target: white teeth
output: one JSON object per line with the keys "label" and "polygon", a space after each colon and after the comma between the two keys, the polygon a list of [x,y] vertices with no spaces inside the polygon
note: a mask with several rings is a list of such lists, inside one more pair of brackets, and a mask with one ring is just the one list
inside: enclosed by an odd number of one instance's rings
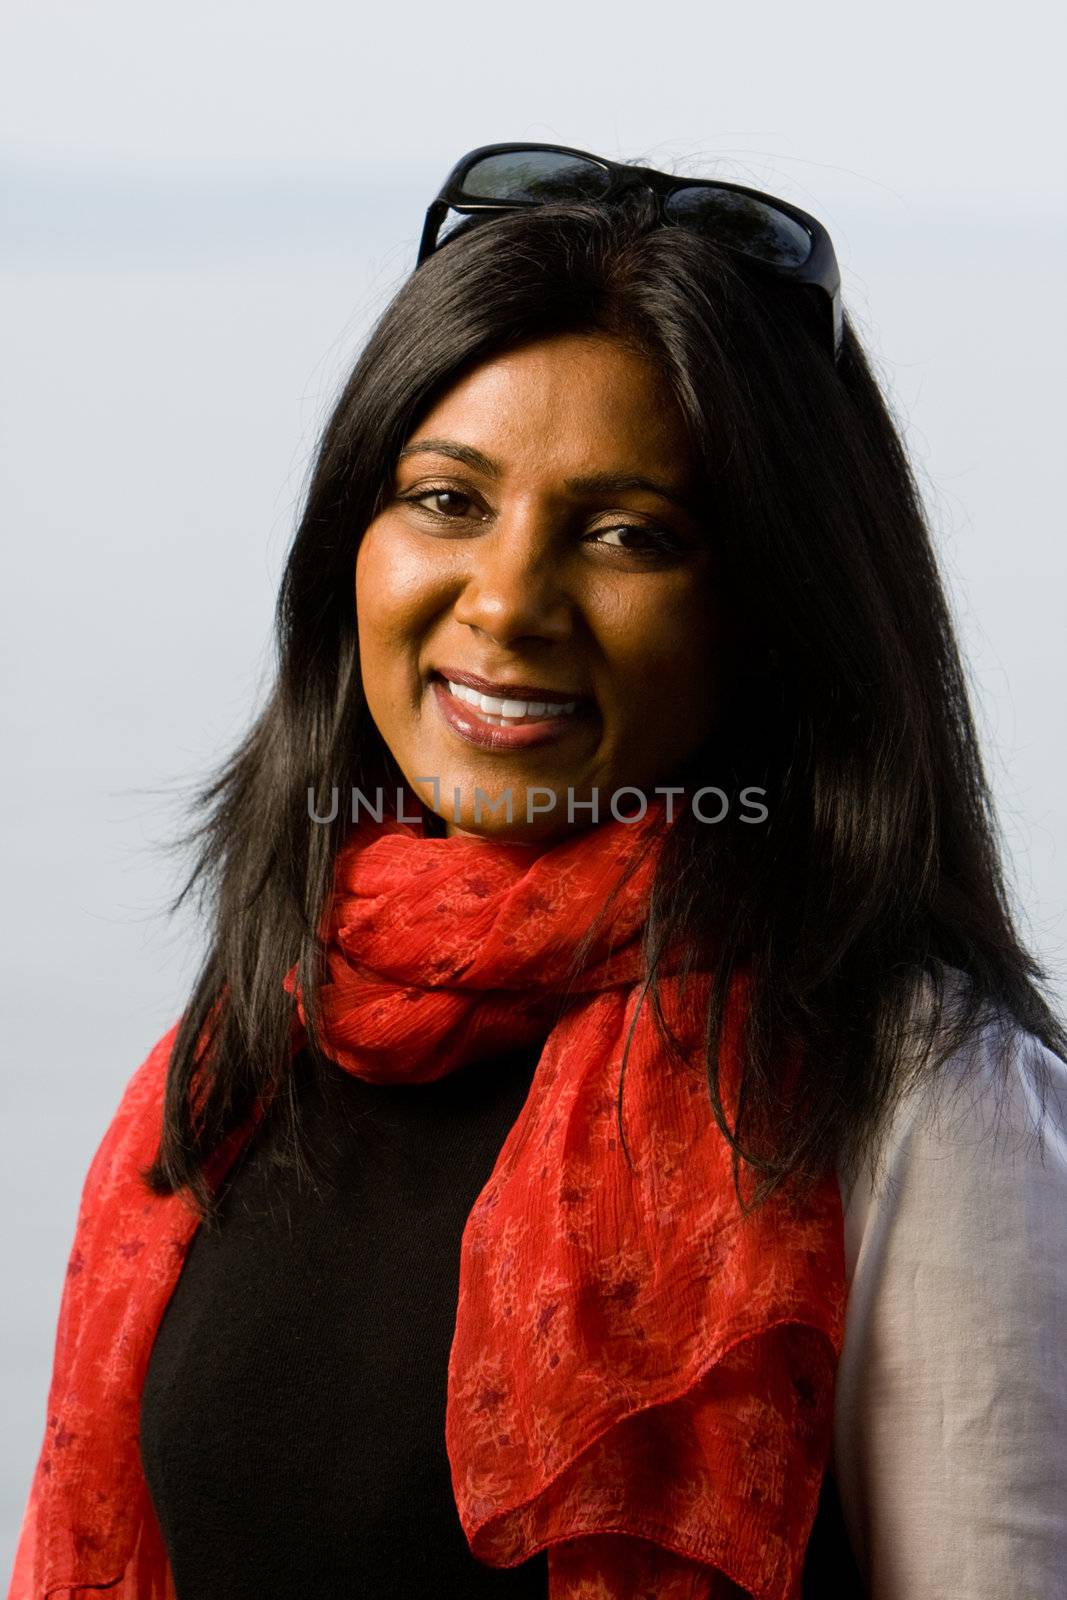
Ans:
{"label": "white teeth", "polygon": [[531,716],[540,717],[570,714],[576,709],[577,701],[560,704],[512,699],[502,699],[481,694],[473,689],[446,679],[453,696],[469,704],[483,714],[494,719],[517,720]]}

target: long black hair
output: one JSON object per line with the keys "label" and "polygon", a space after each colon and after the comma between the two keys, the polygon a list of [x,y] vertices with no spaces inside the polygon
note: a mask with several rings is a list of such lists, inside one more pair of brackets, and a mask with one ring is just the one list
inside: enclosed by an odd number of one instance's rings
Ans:
{"label": "long black hair", "polygon": [[[684,809],[665,839],[644,933],[647,994],[660,1024],[656,968],[669,945],[715,975],[706,1024],[709,1100],[734,1157],[757,1175],[753,1207],[787,1179],[814,1183],[832,1161],[851,1173],[899,1096],[996,1017],[1009,1017],[1062,1056],[1065,1031],[1042,993],[1046,977],[1017,936],[959,651],[916,485],[886,403],[849,323],[836,365],[809,293],[745,266],[695,230],[661,225],[640,195],[610,210],[591,204],[545,207],[465,228],[405,282],[374,328],[324,429],[276,607],[277,672],[264,708],[238,747],[195,795],[181,848],[195,847],[195,863],[171,910],[195,892],[211,936],[171,1053],[160,1147],[144,1178],[156,1193],[184,1191],[207,1221],[217,1205],[204,1165],[259,1097],[289,1117],[293,1158],[302,1161],[293,1073],[293,1002],[281,980],[295,962],[308,1005],[312,1055],[319,1050],[315,993],[321,970],[319,930],[346,821],[343,806],[329,827],[311,819],[308,797],[403,781],[367,711],[358,661],[353,572],[359,540],[391,485],[398,453],[423,415],[459,376],[493,355],[554,334],[596,332],[632,341],[665,372],[706,470],[720,565],[739,639],[724,713],[688,776],[727,790],[765,787],[769,817],[762,826],[701,825]],[[744,1071],[732,1127],[719,1092],[719,1042],[730,981],[743,968],[751,984]],[[802,1101],[788,1096],[781,1063],[800,1049]]]}

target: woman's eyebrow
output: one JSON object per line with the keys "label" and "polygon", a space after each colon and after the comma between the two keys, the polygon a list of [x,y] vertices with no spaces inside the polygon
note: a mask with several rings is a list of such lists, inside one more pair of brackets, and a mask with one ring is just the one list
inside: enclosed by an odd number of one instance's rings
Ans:
{"label": "woman's eyebrow", "polygon": [[[583,475],[566,480],[565,487],[567,492],[576,496],[636,492],[653,493],[691,514],[697,509],[695,499],[676,486],[641,474],[608,471]],[[472,467],[489,477],[500,478],[504,471],[499,463],[474,447],[445,439],[418,439],[403,447],[398,455],[398,461],[422,453],[442,455]]]}
{"label": "woman's eyebrow", "polygon": [[604,472],[585,475],[567,480],[566,486],[569,492],[578,495],[607,494],[630,492],[645,492],[654,494],[672,503],[684,511],[692,513],[696,508],[696,499],[678,486],[642,475],[623,472]]}
{"label": "woman's eyebrow", "polygon": [[490,477],[501,477],[501,468],[499,464],[474,447],[442,439],[418,439],[401,448],[397,458],[398,461],[420,453],[443,455],[472,467]]}

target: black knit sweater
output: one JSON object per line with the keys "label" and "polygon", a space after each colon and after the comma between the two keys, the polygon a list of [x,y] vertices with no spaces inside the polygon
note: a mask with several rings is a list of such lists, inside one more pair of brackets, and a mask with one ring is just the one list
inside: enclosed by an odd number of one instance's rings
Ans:
{"label": "black knit sweater", "polygon": [[[539,1053],[536,1049],[465,1067],[430,1085],[373,1085],[302,1054],[294,1065],[301,1110],[318,1176],[313,1188],[280,1163],[282,1121],[269,1115],[239,1159],[224,1192],[219,1229],[198,1229],[154,1344],[142,1398],[140,1437],[145,1474],[181,1600],[346,1600],[361,1596],[465,1600],[494,1596],[547,1598],[547,1563],[544,1551],[514,1569],[495,1569],[473,1559],[456,1512],[444,1435],[447,1368],[457,1304],[460,1243],[465,1220],[525,1099]],[[841,1600],[859,1593],[829,1476],[805,1569],[805,1597]]]}

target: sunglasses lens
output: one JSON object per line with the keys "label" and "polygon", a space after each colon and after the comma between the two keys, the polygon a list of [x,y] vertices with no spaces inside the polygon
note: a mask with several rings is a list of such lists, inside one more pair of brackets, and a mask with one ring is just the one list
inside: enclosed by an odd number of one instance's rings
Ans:
{"label": "sunglasses lens", "polygon": [[724,245],[777,266],[794,267],[804,265],[812,252],[812,241],[806,229],[786,214],[750,196],[715,187],[693,186],[674,191],[665,202],[666,213],[676,222],[705,228]]}
{"label": "sunglasses lens", "polygon": [[535,150],[501,153],[483,157],[468,170],[461,183],[462,194],[472,200],[545,202],[595,199],[605,195],[610,185],[609,173],[594,162],[580,157]]}

